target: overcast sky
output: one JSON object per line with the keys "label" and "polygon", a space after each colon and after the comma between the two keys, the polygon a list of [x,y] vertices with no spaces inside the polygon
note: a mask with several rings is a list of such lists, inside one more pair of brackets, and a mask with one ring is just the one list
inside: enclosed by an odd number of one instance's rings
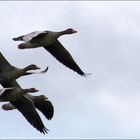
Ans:
{"label": "overcast sky", "polygon": [[[41,134],[29,124],[17,110],[11,111],[7,111],[0,110],[0,138],[39,138],[43,139],[52,138],[140,138],[139,129],[140,131],[140,2],[122,2],[92,1],[86,2],[82,1],[77,2],[57,1],[59,2],[44,1],[40,2],[34,1],[18,1],[7,2],[1,1],[0,4],[0,38],[0,50],[12,65],[22,68],[30,64],[36,64],[43,69],[47,66],[49,66],[49,72],[43,75],[32,75],[18,79],[18,81],[23,88],[37,87],[41,92],[35,94],[45,94],[53,103],[55,111],[54,118],[50,121],[46,120],[44,116],[40,113],[40,115],[46,127],[51,130],[45,135]],[[29,33],[33,31],[42,30],[62,31],[70,27],[73,28],[79,32],[76,34],[59,37],[59,41],[69,50],[75,60],[84,72],[91,73],[93,74],[86,78],[82,77],[76,73],[62,65],[43,48],[39,48],[27,50],[18,50],[17,45],[21,42],[14,42],[11,38],[21,35]]]}

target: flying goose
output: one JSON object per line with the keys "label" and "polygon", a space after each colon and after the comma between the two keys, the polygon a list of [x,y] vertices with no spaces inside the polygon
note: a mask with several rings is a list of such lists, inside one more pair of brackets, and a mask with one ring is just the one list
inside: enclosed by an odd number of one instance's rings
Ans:
{"label": "flying goose", "polygon": [[[41,111],[44,116],[49,120],[51,120],[53,116],[54,112],[54,109],[52,103],[47,99],[49,98],[44,95],[34,96],[30,94],[26,94],[25,96],[32,100],[36,108]],[[1,106],[3,110],[9,111],[10,110],[16,109],[16,107],[10,103],[5,103],[7,104],[4,104]]]}
{"label": "flying goose", "polygon": [[11,101],[9,102],[13,105],[19,110],[29,123],[39,131],[44,134],[49,132],[46,131],[49,131],[44,125],[37,111],[36,112],[35,106],[31,99],[27,98],[26,96],[22,96],[22,97],[15,101]]}
{"label": "flying goose", "polygon": [[0,55],[0,67],[3,67],[4,70],[2,71],[0,71],[0,83],[10,82],[10,81],[18,79],[19,77],[28,75],[32,74],[43,73],[47,72],[48,68],[48,66],[45,70],[38,72],[28,72],[31,70],[36,70],[41,69],[36,65],[32,64],[22,69],[20,68],[15,67],[9,64],[8,68],[6,65],[5,67],[5,63],[3,63],[4,60],[2,59],[4,59],[1,53]]}
{"label": "flying goose", "polygon": [[34,70],[41,69],[39,67],[33,64],[30,65],[24,68],[23,69],[12,66],[11,67],[8,71],[1,72],[0,75],[0,83],[14,80],[18,79],[19,77],[28,75],[32,74],[43,73],[47,72],[48,68],[48,66],[45,70],[38,72],[27,72],[30,70]]}
{"label": "flying goose", "polygon": [[[44,125],[40,117],[35,108],[35,106],[33,102],[30,98],[26,97],[26,95],[21,95],[20,93],[16,93],[16,95],[16,97],[12,95],[11,94],[13,93],[14,95],[15,93],[13,92],[10,94],[11,96],[11,97],[6,98],[5,96],[4,98],[4,92],[0,97],[0,99],[3,99],[0,101],[4,101],[5,97],[8,102],[9,101],[10,101],[9,106],[10,104],[12,105],[21,112],[21,113],[32,126],[33,124],[33,128],[34,127],[39,131],[44,134],[49,132],[46,131],[49,131]],[[11,83],[11,88],[13,84],[14,88],[15,88],[16,85],[16,81],[12,82]],[[20,87],[16,87],[17,88],[21,89],[20,88]],[[37,92],[37,90],[33,90],[36,92]],[[34,89],[30,89],[30,91],[32,90]],[[7,94],[8,94],[10,93],[6,93]],[[28,94],[27,92],[26,94]],[[17,96],[18,94],[18,98]],[[29,89],[28,90],[29,92]],[[15,99],[16,98],[16,101]]]}
{"label": "flying goose", "polygon": [[22,97],[24,95],[28,93],[28,92],[32,93],[40,91],[34,88],[24,89],[23,89],[19,87],[12,87],[10,88],[6,88],[0,89],[0,102],[9,101],[15,101]]}
{"label": "flying goose", "polygon": [[[35,108],[40,108],[40,106],[35,104],[37,102],[35,102],[29,97],[30,95],[28,92],[27,94],[18,99],[14,101],[10,101],[10,105],[11,104],[16,108],[17,108],[30,124],[34,126],[37,130],[44,134],[47,133],[48,130],[44,125],[40,117]],[[10,63],[8,62],[2,54],[0,51],[0,73],[6,71],[10,69],[11,67]],[[20,87],[18,83],[17,84],[16,80],[14,80],[10,82],[1,83],[1,84],[4,88],[15,87]],[[51,112],[49,113],[53,113],[53,106],[49,105],[51,106],[47,106],[47,108],[42,108],[42,111],[41,109],[39,110],[43,112],[42,113],[46,111],[47,112],[50,108]],[[53,116],[53,114],[50,115]]]}
{"label": "flying goose", "polygon": [[31,48],[42,47],[42,46],[52,55],[60,62],[71,69],[76,72],[82,76],[85,76],[89,74],[84,73],[77,64],[74,60],[70,53],[69,53],[57,39],[61,36],[63,35],[76,33],[78,32],[71,28],[68,29],[63,31],[58,32],[50,31],[36,31],[28,34],[13,38],[14,41],[23,41],[24,43],[18,45],[18,48],[21,49],[27,49]]}

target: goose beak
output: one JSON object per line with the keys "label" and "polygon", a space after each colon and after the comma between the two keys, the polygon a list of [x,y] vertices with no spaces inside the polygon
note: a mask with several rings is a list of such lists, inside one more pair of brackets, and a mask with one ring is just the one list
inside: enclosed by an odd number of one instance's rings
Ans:
{"label": "goose beak", "polygon": [[72,32],[74,33],[76,33],[79,32],[73,29]]}
{"label": "goose beak", "polygon": [[46,100],[48,100],[48,97],[46,96],[43,98]]}
{"label": "goose beak", "polygon": [[20,49],[25,49],[26,47],[27,46],[23,43],[21,44],[19,44],[18,47]]}
{"label": "goose beak", "polygon": [[36,69],[42,69],[40,67],[36,66]]}
{"label": "goose beak", "polygon": [[34,92],[39,92],[39,90],[38,89],[34,89]]}

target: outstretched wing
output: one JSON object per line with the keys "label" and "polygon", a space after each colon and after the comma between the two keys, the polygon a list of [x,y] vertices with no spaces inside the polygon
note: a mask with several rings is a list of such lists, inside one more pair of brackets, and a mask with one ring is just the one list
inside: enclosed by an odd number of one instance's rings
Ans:
{"label": "outstretched wing", "polygon": [[27,99],[27,98],[23,96],[24,97],[22,97],[19,99],[13,102],[11,102],[22,114],[27,120],[30,124],[34,126],[37,130],[44,134],[48,132],[46,131],[49,129],[45,128],[45,127],[40,117],[35,109],[33,102],[29,99]]}
{"label": "outstretched wing", "polygon": [[54,114],[54,108],[51,102],[47,100],[43,100],[39,99],[41,100],[38,99],[34,101],[34,104],[37,109],[42,112],[45,117],[49,120],[51,120]]}
{"label": "outstretched wing", "polygon": [[[13,102],[9,102],[17,108],[30,123],[32,125],[36,128],[36,129],[45,134],[46,131],[46,134],[48,129],[43,125],[43,124],[42,120],[41,120],[39,115],[38,114],[32,101],[33,100],[30,100],[26,95],[24,96],[23,96],[19,99]],[[41,112],[47,117],[45,118],[51,119],[51,118],[53,115],[53,107],[51,110],[51,107],[47,106],[47,103],[49,106],[49,103],[42,102],[42,105],[39,106],[37,102],[37,105],[36,105]],[[10,68],[11,68],[11,66],[8,61],[4,58],[4,57],[0,52],[0,71],[5,71]],[[12,87],[20,87],[20,86],[15,79],[14,81],[3,83],[2,82],[2,86],[5,88]],[[43,108],[42,109],[39,107],[43,106]],[[46,70],[47,71],[48,67]],[[47,112],[46,110],[47,108]],[[45,107],[46,106],[46,109]]]}
{"label": "outstretched wing", "polygon": [[12,66],[10,64],[5,58],[0,51],[0,72],[3,72],[8,70],[12,68]]}
{"label": "outstretched wing", "polygon": [[60,62],[74,71],[83,76],[85,76],[85,74],[76,63],[69,52],[63,47],[61,43],[57,40],[57,42],[56,40],[53,44],[46,46],[43,47],[50,53]]}

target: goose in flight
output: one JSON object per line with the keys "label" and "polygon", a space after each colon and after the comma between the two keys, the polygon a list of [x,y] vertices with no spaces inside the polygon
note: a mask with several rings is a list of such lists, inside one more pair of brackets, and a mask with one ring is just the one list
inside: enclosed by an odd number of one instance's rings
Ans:
{"label": "goose in flight", "polygon": [[46,131],[49,131],[44,125],[38,113],[35,108],[35,106],[32,100],[28,98],[24,95],[25,96],[23,96],[17,100],[15,101],[11,101],[9,102],[13,105],[19,110],[29,123],[39,131],[44,134],[49,132]]}
{"label": "goose in flight", "polygon": [[[34,96],[30,94],[26,94],[25,96],[30,99],[31,99],[37,109],[41,111],[44,116],[49,120],[51,120],[53,116],[54,112],[53,106],[51,102],[49,101],[48,97],[47,97],[44,95]],[[5,103],[7,104],[4,104],[1,106],[3,110],[7,111],[11,110],[16,109],[16,107],[10,103]]]}
{"label": "goose in flight", "polygon": [[[30,93],[26,93],[29,91],[32,92],[36,92],[39,90],[33,89],[26,89],[26,92],[24,90],[24,93],[20,87],[15,87],[16,85],[16,81],[12,82],[11,85],[11,87],[9,88],[5,88],[4,92],[0,95],[0,101],[9,101],[11,105],[18,109],[21,113],[26,119],[29,123],[39,131],[44,134],[49,132],[46,131],[49,131],[44,125],[40,117],[35,108],[35,106],[33,102],[30,98],[26,97],[27,96],[25,95]],[[13,88],[12,86],[13,84],[14,86]],[[2,84],[3,88],[5,85],[3,86]],[[15,91],[16,89],[16,93]],[[14,83],[15,82],[15,85]]]}
{"label": "goose in flight", "polygon": [[0,84],[2,83],[9,82],[13,80],[15,80],[22,76],[30,75],[31,74],[46,73],[48,71],[48,67],[44,70],[43,71],[35,72],[28,72],[31,70],[36,70],[41,69],[36,65],[32,64],[24,68],[23,69],[19,68],[13,66],[8,63],[8,67],[7,68],[7,64],[4,63],[8,61],[6,60],[5,59],[1,53],[0,55],[0,67],[4,69],[0,70]]}
{"label": "goose in flight", "polygon": [[21,49],[26,49],[39,47],[43,47],[60,62],[69,68],[76,72],[82,76],[85,76],[89,74],[84,73],[81,69],[77,64],[71,55],[63,46],[58,40],[59,37],[63,35],[76,33],[78,32],[71,28],[68,29],[63,31],[58,32],[50,31],[36,31],[28,34],[13,38],[14,41],[23,41],[24,43],[18,45],[18,48]]}
{"label": "goose in flight", "polygon": [[[38,113],[35,108],[39,109],[46,117],[51,118],[53,117],[54,110],[52,104],[50,103],[48,107],[46,102],[46,108],[41,107],[44,106],[45,102],[44,104],[45,100],[42,104],[42,101],[40,104],[35,101],[32,99],[30,94],[28,93],[18,99],[14,101],[10,101],[10,104],[14,106],[15,108],[19,110],[21,114],[25,117],[28,122],[39,131],[44,134],[47,133],[48,130],[44,125]],[[3,72],[5,72],[11,68],[11,66],[10,64],[5,58],[0,51],[0,73]],[[1,83],[1,84],[4,88],[15,87],[20,87],[16,80],[13,80],[13,81]]]}
{"label": "goose in flight", "polygon": [[[45,70],[38,72],[29,72],[27,71],[40,69],[39,67],[33,64],[30,65],[24,68],[23,69],[12,66],[8,69],[6,71],[0,72],[0,83],[8,82],[14,80],[18,79],[19,77],[28,75],[32,74],[43,73],[47,72],[48,68],[48,66]],[[3,65],[1,62],[1,67]]]}

